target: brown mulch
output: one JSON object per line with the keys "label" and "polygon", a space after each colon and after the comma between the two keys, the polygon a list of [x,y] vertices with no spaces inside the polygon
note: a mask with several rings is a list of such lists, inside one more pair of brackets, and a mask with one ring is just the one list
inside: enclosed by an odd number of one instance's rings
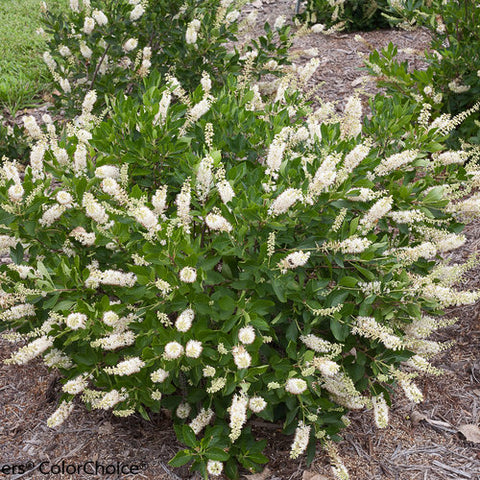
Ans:
{"label": "brown mulch", "polygon": [[[3,465],[33,465],[32,470],[25,473],[4,475],[10,479],[70,479],[97,478],[182,479],[200,478],[183,469],[171,469],[166,463],[181,447],[176,440],[169,417],[163,414],[156,415],[148,422],[136,416],[120,420],[107,412],[89,412],[80,404],[61,428],[53,430],[46,427],[46,420],[56,408],[59,388],[55,372],[49,372],[39,360],[21,368],[0,364],[0,473]],[[437,334],[439,340],[457,340],[453,348],[437,357],[435,364],[447,371],[443,376],[422,378],[418,383],[425,395],[425,401],[419,405],[412,405],[398,392],[388,428],[380,431],[374,427],[371,412],[354,413],[350,417],[353,423],[343,434],[344,439],[339,446],[340,453],[350,472],[352,480],[413,480],[480,479],[480,444],[470,441],[458,430],[463,424],[478,426],[480,418],[480,336],[479,305],[450,309],[449,314],[460,318],[457,324]],[[377,91],[372,82],[364,84],[361,55],[368,55],[367,43],[381,49],[391,41],[401,49],[424,50],[428,43],[428,33],[421,30],[410,32],[388,30],[361,34],[366,43],[357,41],[354,34],[339,33],[334,35],[311,34],[297,38],[291,50],[298,53],[296,62],[305,63],[309,57],[301,51],[318,47],[321,64],[310,85],[318,87],[318,95],[326,101],[335,101],[340,108],[357,87],[368,94]],[[288,458],[291,440],[282,436],[280,427],[267,430],[269,471],[249,480],[317,480],[333,478],[326,456],[320,447],[313,465],[307,468],[304,459],[293,461]],[[87,461],[97,461],[104,465],[120,463],[139,467],[139,473],[132,475],[105,475],[101,477],[82,474],[43,475],[37,468],[42,460],[52,465],[81,464]],[[268,19],[272,24],[278,14],[290,15],[296,2],[283,0],[258,0],[253,4],[259,11],[259,25]],[[468,243],[455,255],[456,262],[478,249],[480,241],[480,224],[467,227]],[[480,267],[471,272],[462,288],[480,288]],[[15,347],[0,339],[0,362],[7,358]],[[422,65],[420,58],[408,51],[401,56],[417,68]]]}

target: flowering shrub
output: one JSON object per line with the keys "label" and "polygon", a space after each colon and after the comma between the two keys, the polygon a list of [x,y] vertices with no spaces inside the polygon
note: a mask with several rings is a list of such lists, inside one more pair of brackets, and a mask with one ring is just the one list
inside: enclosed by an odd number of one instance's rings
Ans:
{"label": "flowering shrub", "polygon": [[[405,28],[411,28],[416,25],[425,25],[433,32],[432,40],[429,50],[425,52],[425,59],[429,65],[426,70],[410,70],[406,62],[400,62],[396,59],[397,49],[391,44],[380,53],[375,51],[370,56],[368,63],[369,71],[377,76],[379,85],[387,88],[387,92],[399,92],[403,97],[420,102],[433,118],[446,114],[455,115],[473,107],[480,99],[480,33],[478,27],[480,23],[480,9],[478,3],[472,0],[459,0],[446,2],[436,0],[424,3],[399,2],[395,10],[399,24]],[[465,138],[480,144],[478,112],[462,125],[459,134]]]}
{"label": "flowering shrub", "polygon": [[20,128],[15,124],[12,125],[0,116],[0,160],[4,157],[13,158],[22,158],[29,150],[24,137]]}
{"label": "flowering shrub", "polygon": [[[189,463],[206,477],[222,473],[237,478],[237,462],[253,472],[267,460],[261,452],[266,442],[254,439],[247,421],[254,416],[269,422],[282,421],[285,434],[294,434],[290,455],[293,460],[306,452],[310,461],[315,453],[315,438],[323,441],[337,478],[349,478],[333,444],[351,409],[372,408],[377,427],[387,426],[392,383],[400,384],[408,398],[417,403],[423,396],[413,381],[418,372],[438,373],[428,359],[446,347],[427,338],[448,321],[436,318],[445,306],[471,303],[480,298],[478,292],[462,291],[451,287],[476,260],[472,258],[462,265],[447,265],[442,255],[463,244],[462,224],[479,215],[479,169],[462,167],[466,153],[442,148],[443,132],[412,115],[405,130],[382,125],[388,136],[377,141],[372,132],[379,127],[372,121],[363,133],[361,100],[351,97],[340,119],[328,103],[312,113],[293,87],[296,80],[287,76],[278,83],[277,97],[266,102],[257,87],[231,76],[222,91],[212,96],[207,79],[189,96],[174,79],[159,86],[149,84],[141,101],[119,95],[108,120],[101,121],[91,113],[97,96],[93,90],[86,95],[80,115],[61,132],[53,122],[42,131],[31,117],[24,120],[32,142],[30,163],[22,177],[13,161],[6,161],[0,169],[0,248],[12,261],[1,265],[1,329],[15,329],[4,336],[13,342],[26,342],[6,362],[21,365],[38,356],[64,374],[60,407],[48,420],[49,427],[58,427],[74,409],[76,398],[94,409],[112,410],[119,417],[163,409],[172,410],[177,436],[187,446],[170,461],[175,467]],[[387,110],[388,100],[379,99],[378,110]],[[384,121],[394,124],[397,118],[384,115]]]}
{"label": "flowering shrub", "polygon": [[[282,25],[272,31],[267,23],[265,35],[243,46],[240,52],[232,46],[239,28],[239,6],[243,3],[232,0],[210,0],[199,2],[195,0],[178,0],[166,2],[155,0],[122,0],[116,1],[90,0],[71,0],[68,14],[45,12],[45,30],[51,34],[48,51],[43,55],[60,93],[60,106],[71,108],[70,113],[77,110],[86,92],[95,88],[99,96],[98,111],[104,104],[104,96],[120,91],[131,93],[138,89],[150,71],[174,74],[188,91],[198,85],[203,70],[209,74],[215,86],[222,85],[226,72],[234,73],[240,71],[247,61],[250,68],[258,72],[274,71],[278,64],[286,61],[289,27]],[[249,16],[241,24],[244,28],[255,20],[254,16]]]}
{"label": "flowering shrub", "polygon": [[319,23],[325,27],[335,30],[370,30],[387,28],[391,25],[391,21],[386,14],[391,11],[391,5],[395,0],[308,0],[306,10],[303,16],[311,23]]}

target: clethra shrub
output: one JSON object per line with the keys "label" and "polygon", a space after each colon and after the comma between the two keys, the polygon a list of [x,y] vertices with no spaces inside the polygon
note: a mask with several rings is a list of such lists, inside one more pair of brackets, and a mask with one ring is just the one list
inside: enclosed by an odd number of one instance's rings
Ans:
{"label": "clethra shrub", "polygon": [[[62,402],[47,423],[53,428],[60,426],[81,400],[88,408],[110,410],[119,417],[170,409],[178,438],[187,447],[171,460],[173,467],[189,464],[205,477],[223,474],[236,479],[239,464],[253,472],[268,460],[262,453],[265,443],[252,435],[248,420],[257,417],[267,422],[282,422],[284,434],[294,434],[290,455],[293,460],[306,452],[311,462],[317,438],[326,446],[336,478],[349,478],[333,443],[352,409],[371,408],[378,428],[387,426],[392,387],[397,384],[414,403],[423,398],[413,379],[424,372],[438,374],[429,360],[447,346],[428,339],[430,334],[450,321],[438,317],[446,306],[474,303],[480,294],[452,287],[477,260],[473,257],[464,264],[448,265],[445,255],[465,242],[461,226],[479,215],[479,168],[462,167],[468,153],[443,149],[444,132],[412,114],[406,128],[391,128],[397,117],[384,114],[362,127],[362,102],[353,96],[339,118],[329,103],[313,111],[295,89],[295,79],[287,77],[280,82],[276,97],[267,101],[245,75],[228,77],[225,88],[213,95],[206,80],[188,96],[175,79],[148,85],[141,99],[119,97],[111,106],[111,117],[103,122],[92,114],[97,94],[90,90],[75,121],[62,128],[54,123],[40,129],[32,118],[24,119],[31,141],[30,162],[22,175],[14,161],[5,161],[0,170],[0,249],[11,261],[1,264],[0,316],[6,339],[21,344],[6,362],[15,366],[39,357],[63,374]],[[378,99],[377,110],[389,112],[388,99]],[[381,127],[388,137],[373,135]]]}
{"label": "clethra shrub", "polygon": [[45,31],[50,34],[49,48],[43,55],[57,88],[57,106],[67,109],[69,116],[77,111],[86,93],[95,88],[99,99],[96,108],[99,112],[104,105],[104,97],[121,91],[130,94],[137,92],[147,74],[151,71],[174,74],[188,91],[197,87],[203,71],[210,75],[214,89],[224,84],[225,72],[239,73],[244,65],[259,73],[275,72],[278,65],[286,62],[289,26],[281,24],[272,30],[269,25],[265,24],[265,35],[241,44],[235,43],[237,32],[247,30],[255,21],[255,17],[251,15],[238,22],[242,3],[234,0],[181,1],[145,0],[71,0],[68,13],[46,12],[44,17]]}
{"label": "clethra shrub", "polygon": [[[476,1],[470,0],[441,1],[433,0],[429,2],[398,2],[395,11],[400,26],[410,29],[421,24],[431,30],[432,36],[430,48],[424,54],[424,58],[428,65],[426,69],[412,71],[407,62],[398,62],[397,57],[397,48],[391,44],[381,52],[373,51],[367,63],[369,71],[377,77],[379,86],[386,88],[389,94],[395,92],[403,97],[423,104],[426,115],[448,121],[450,116],[459,115],[469,109],[479,109],[477,103],[480,99],[480,33],[478,27],[480,23],[480,10]],[[458,137],[476,144],[480,143],[480,128],[478,111],[472,111],[473,115],[452,135],[458,146]]]}
{"label": "clethra shrub", "polygon": [[[317,29],[326,28],[331,32],[341,30],[348,30],[352,31],[359,30],[373,30],[387,28],[392,25],[392,20],[397,20],[389,17],[393,5],[399,2],[392,0],[308,0],[305,11],[301,16],[305,18],[309,23],[317,24]],[[416,3],[423,3],[422,1]]]}

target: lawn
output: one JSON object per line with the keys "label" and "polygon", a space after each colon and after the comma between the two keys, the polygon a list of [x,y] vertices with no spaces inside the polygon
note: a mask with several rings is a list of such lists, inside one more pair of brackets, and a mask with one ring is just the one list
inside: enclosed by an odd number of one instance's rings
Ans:
{"label": "lawn", "polygon": [[[42,53],[45,48],[45,39],[36,32],[42,25],[39,0],[1,0],[0,5],[0,107],[13,116],[20,109],[27,108],[36,104],[41,100],[41,95],[48,83],[48,72],[42,58]],[[50,9],[66,8],[68,0],[48,0],[48,5]]]}

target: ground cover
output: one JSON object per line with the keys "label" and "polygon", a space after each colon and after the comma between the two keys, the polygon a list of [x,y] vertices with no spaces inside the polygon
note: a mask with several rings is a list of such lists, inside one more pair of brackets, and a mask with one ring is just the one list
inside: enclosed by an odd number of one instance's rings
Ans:
{"label": "ground cover", "polygon": [[[41,25],[41,6],[39,0],[3,0],[0,4],[0,107],[13,116],[18,110],[40,104],[48,82],[46,74],[47,70],[41,55],[45,46],[45,39],[43,35],[37,32]],[[68,0],[51,0],[48,8],[65,8]]]}

